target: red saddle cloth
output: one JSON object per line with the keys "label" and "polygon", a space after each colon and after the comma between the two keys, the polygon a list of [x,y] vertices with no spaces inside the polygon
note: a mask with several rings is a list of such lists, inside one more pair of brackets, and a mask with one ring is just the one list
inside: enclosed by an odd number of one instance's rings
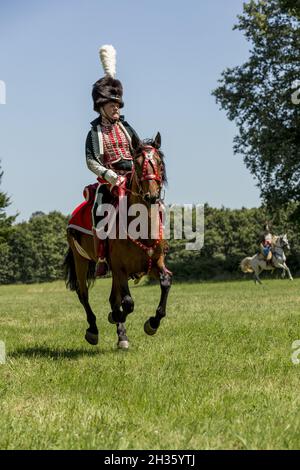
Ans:
{"label": "red saddle cloth", "polygon": [[68,224],[68,228],[73,228],[86,234],[93,235],[92,228],[92,210],[95,198],[95,194],[99,183],[88,185],[88,186],[84,188],[83,194],[85,199],[85,201],[75,208],[71,215],[71,217]]}
{"label": "red saddle cloth", "polygon": [[[96,191],[98,187],[98,183],[94,183],[87,186],[83,189],[83,194],[85,201],[75,208],[72,214],[68,224],[68,228],[73,228],[86,234],[93,235],[92,226],[92,211],[95,199]],[[120,177],[120,181],[116,185],[113,190],[113,194],[117,197],[121,197],[125,195],[126,181],[127,181],[126,177]],[[100,184],[107,183],[106,181],[100,178],[97,178]]]}

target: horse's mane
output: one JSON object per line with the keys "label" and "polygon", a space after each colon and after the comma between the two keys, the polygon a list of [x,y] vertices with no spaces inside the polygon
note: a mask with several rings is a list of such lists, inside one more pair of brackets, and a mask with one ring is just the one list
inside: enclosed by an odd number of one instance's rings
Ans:
{"label": "horse's mane", "polygon": [[151,146],[155,148],[156,148],[162,163],[162,181],[165,186],[166,186],[168,182],[167,179],[166,166],[165,161],[165,157],[163,152],[155,147],[155,141],[152,139],[144,139],[141,141],[136,153],[138,154],[144,150],[147,146]]}

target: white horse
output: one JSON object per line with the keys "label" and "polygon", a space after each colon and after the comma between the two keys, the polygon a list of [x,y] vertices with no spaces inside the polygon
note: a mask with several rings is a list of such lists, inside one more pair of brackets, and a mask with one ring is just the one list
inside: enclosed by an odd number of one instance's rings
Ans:
{"label": "white horse", "polygon": [[245,273],[254,273],[254,278],[255,282],[262,283],[258,275],[264,270],[269,270],[273,271],[276,267],[283,270],[282,277],[283,279],[288,272],[289,279],[293,280],[291,273],[286,263],[286,257],[284,253],[284,249],[290,250],[290,246],[286,234],[281,236],[276,236],[273,238],[272,249],[272,259],[268,264],[259,252],[252,257],[247,257],[242,260],[240,264],[241,270]]}

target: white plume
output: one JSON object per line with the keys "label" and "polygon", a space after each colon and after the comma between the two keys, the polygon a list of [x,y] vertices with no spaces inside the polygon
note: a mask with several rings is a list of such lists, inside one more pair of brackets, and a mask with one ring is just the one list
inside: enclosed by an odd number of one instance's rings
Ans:
{"label": "white plume", "polygon": [[100,58],[105,74],[110,76],[114,78],[116,74],[116,52],[115,48],[111,45],[105,45],[100,48],[99,52]]}

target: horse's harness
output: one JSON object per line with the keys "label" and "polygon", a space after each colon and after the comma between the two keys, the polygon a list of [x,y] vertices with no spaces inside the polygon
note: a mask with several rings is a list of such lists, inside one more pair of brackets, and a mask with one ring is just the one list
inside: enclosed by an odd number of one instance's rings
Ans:
{"label": "horse's harness", "polygon": [[[156,181],[161,184],[162,178],[159,174],[157,163],[154,157],[155,153],[155,149],[150,146],[145,146],[141,154],[145,157],[142,168],[142,176],[139,180],[137,177],[137,174],[133,167],[132,175],[130,182],[132,183],[133,178],[135,178],[135,181],[138,188],[138,193],[134,192],[128,188],[127,191],[134,195],[141,197],[145,200],[140,182],[147,181]],[[151,246],[146,245],[138,240],[137,240],[132,237],[127,233],[128,239],[130,239],[133,243],[144,251],[148,257],[148,269],[147,274],[151,271],[153,262],[152,258],[154,254],[156,248],[162,240],[163,236],[163,229],[161,215],[159,212],[159,236],[154,242]],[[153,172],[148,175],[148,168],[151,163]]]}
{"label": "horse's harness", "polygon": [[[155,154],[155,149],[151,146],[145,146],[141,154],[145,157],[142,168],[142,177],[138,180],[137,174],[133,166],[133,169],[130,183],[135,177],[135,181],[138,188],[138,193],[132,191],[128,189],[131,194],[141,197],[145,200],[145,197],[140,183],[144,181],[156,181],[161,184],[163,178],[159,174],[157,163],[154,158]],[[151,163],[153,172],[148,175],[148,168]]]}

